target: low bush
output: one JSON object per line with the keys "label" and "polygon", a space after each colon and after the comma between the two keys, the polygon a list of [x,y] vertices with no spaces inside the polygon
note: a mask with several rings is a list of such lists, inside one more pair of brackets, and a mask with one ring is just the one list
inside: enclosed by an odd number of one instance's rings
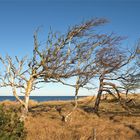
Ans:
{"label": "low bush", "polygon": [[24,122],[21,122],[20,119],[19,114],[18,116],[17,110],[11,107],[12,108],[8,108],[3,105],[0,105],[0,140],[25,140],[26,138],[26,132],[24,128]]}

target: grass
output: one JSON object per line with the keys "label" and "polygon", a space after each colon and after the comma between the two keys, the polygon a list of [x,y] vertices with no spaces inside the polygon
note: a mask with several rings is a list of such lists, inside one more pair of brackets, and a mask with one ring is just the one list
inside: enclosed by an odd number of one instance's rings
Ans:
{"label": "grass", "polygon": [[[26,117],[25,125],[27,132],[27,140],[139,140],[140,138],[140,107],[139,109],[140,103],[140,95],[130,95],[129,98],[135,102],[135,105],[131,102],[126,105],[130,107],[131,114],[126,111],[119,103],[120,102],[113,100],[110,96],[106,100],[102,99],[100,106],[100,112],[99,110],[100,118],[93,112],[93,106],[95,98],[90,97],[79,99],[78,103],[79,103],[78,109],[74,111],[70,119],[66,123],[61,121],[62,117],[59,113],[56,108],[60,107],[63,115],[65,115],[71,111],[73,107],[73,101],[55,101],[39,103],[32,101],[30,103],[30,111],[27,118]],[[17,103],[10,102],[12,106],[16,105]],[[9,100],[7,105],[11,105],[10,104]]]}

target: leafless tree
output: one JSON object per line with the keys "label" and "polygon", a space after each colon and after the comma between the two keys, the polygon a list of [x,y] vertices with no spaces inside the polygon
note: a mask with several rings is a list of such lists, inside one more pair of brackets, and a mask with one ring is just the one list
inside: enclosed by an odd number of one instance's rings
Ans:
{"label": "leafless tree", "polygon": [[[75,26],[69,29],[67,33],[62,35],[57,35],[56,33],[50,32],[48,38],[46,48],[42,50],[40,50],[39,46],[35,49],[36,51],[39,55],[42,60],[42,65],[46,72],[44,76],[45,81],[48,82],[50,81],[55,82],[59,82],[65,85],[69,85],[75,88],[75,105],[74,110],[77,106],[77,98],[78,92],[81,87],[85,87],[90,81],[98,73],[96,68],[97,66],[95,62],[95,52],[100,49],[110,47],[114,45],[119,43],[122,38],[113,34],[107,35],[108,34],[98,33],[94,32],[96,27],[106,23],[106,19],[94,19],[92,20],[91,20]],[[115,64],[109,64],[110,66],[104,66],[109,69],[105,70],[105,73],[109,73],[113,69],[117,68],[118,63],[117,63],[121,56],[120,57],[114,59],[114,61],[118,61],[113,63]],[[65,79],[71,78],[75,77],[76,81],[74,85],[69,84],[71,83],[66,83]],[[111,59],[109,55],[108,60],[109,62]],[[103,65],[100,63],[98,63],[98,65]],[[112,57],[114,57],[114,54],[112,54]],[[109,51],[108,49],[106,52]],[[112,51],[113,53],[113,50],[109,50]]]}
{"label": "leafless tree", "polygon": [[129,92],[134,91],[138,89],[140,83],[139,80],[140,82],[140,77],[137,72],[138,72],[136,67],[134,66],[132,66],[126,70],[125,69],[123,73],[119,73],[118,76],[118,78],[117,78],[120,83],[120,88],[121,92],[125,91],[125,94],[127,98],[128,93],[131,93]]}
{"label": "leafless tree", "polygon": [[[13,94],[16,98],[21,104],[24,108],[23,109],[23,116],[25,116],[26,115],[28,111],[29,97],[32,91],[39,87],[38,86],[39,83],[43,81],[41,77],[44,71],[42,67],[41,62],[37,56],[37,55],[34,49],[33,51],[33,55],[32,59],[28,60],[27,57],[24,57],[24,58],[20,60],[17,56],[13,59],[9,56],[8,55],[4,58],[0,57],[1,63],[2,61],[4,71],[1,73],[0,77],[1,83],[0,87],[5,87],[10,86],[12,89]],[[24,99],[21,99],[18,92],[19,92],[24,95]],[[34,43],[36,47],[36,39]]]}
{"label": "leafless tree", "polygon": [[[77,25],[70,29],[66,35],[60,35],[51,31],[48,36],[48,38],[46,44],[46,49],[42,51],[39,50],[40,44],[39,45],[37,36],[38,30],[35,32],[34,37],[34,44],[33,55],[32,59],[28,62],[27,62],[26,58],[21,59],[20,61],[18,57],[16,57],[15,62],[10,56],[6,56],[6,58],[5,59],[1,57],[1,63],[2,61],[4,68],[5,66],[5,72],[1,75],[1,79],[2,83],[1,86],[11,86],[14,95],[20,103],[24,106],[25,112],[26,113],[28,112],[28,108],[29,96],[32,90],[34,90],[40,82],[43,82],[45,78],[45,82],[52,82],[52,80],[58,81],[58,82],[63,78],[67,78],[81,74],[80,68],[76,69],[78,68],[76,66],[79,60],[78,55],[79,55],[78,50],[77,48],[82,47],[85,49],[85,46],[90,49],[93,49],[102,43],[104,43],[104,38],[107,35],[103,35],[99,36],[98,34],[93,34],[93,31],[89,29],[95,26],[95,27],[106,23],[108,21],[105,19],[95,19],[86,22],[80,25]],[[21,89],[21,94],[22,92],[25,96],[25,100],[20,99],[20,98],[17,93],[17,89]],[[94,38],[94,40],[91,39]]]}
{"label": "leafless tree", "polygon": [[[119,90],[114,83],[110,82],[111,78],[107,76],[117,71],[129,62],[133,58],[133,54],[126,58],[125,54],[116,46],[121,42],[122,38],[113,34],[100,33],[95,31],[96,28],[107,23],[107,20],[102,18],[96,18],[75,26],[74,26],[68,30],[65,34],[61,34],[57,32],[50,31],[46,42],[45,46],[38,42],[38,29],[34,34],[34,43],[33,56],[29,61],[25,58],[20,60],[16,56],[15,61],[8,55],[4,60],[1,56],[1,61],[6,71],[2,73],[1,78],[2,83],[1,86],[8,86],[12,87],[13,94],[17,99],[24,107],[25,114],[27,114],[28,110],[29,97],[32,90],[36,89],[39,83],[44,82],[48,83],[51,82],[61,83],[65,85],[71,86],[75,88],[75,105],[73,109],[77,108],[77,96],[80,88],[91,88],[87,86],[96,75],[98,75],[100,83],[96,101],[95,104],[95,111],[98,111],[101,96],[103,91],[107,92],[114,96],[116,96],[107,88],[110,87],[116,91],[119,98],[120,98]],[[24,100],[20,99],[17,93],[17,89],[20,89],[25,96]],[[75,84],[67,83],[66,80],[71,78],[75,79]],[[71,114],[70,112],[65,118]]]}
{"label": "leafless tree", "polygon": [[132,58],[130,64],[127,65],[125,69],[121,72],[117,73],[117,80],[120,82],[121,86],[120,88],[124,90],[125,90],[126,97],[128,93],[132,91],[134,91],[140,88],[140,67],[139,63],[140,59],[139,54],[140,56],[140,42],[138,41],[137,45],[136,43],[135,51],[133,59]]}
{"label": "leafless tree", "polygon": [[[94,33],[93,27],[94,28],[100,26],[106,23],[108,21],[105,19],[100,19],[96,19],[90,20],[81,24],[82,25],[77,25],[69,29],[67,33],[63,34],[62,35],[56,32],[52,32],[52,31],[49,33],[46,45],[46,48],[40,50],[40,46],[38,43],[38,47],[34,48],[42,60],[42,65],[44,68],[46,72],[44,76],[45,76],[45,80],[48,81],[49,79],[58,80],[58,81],[63,78],[68,78],[74,76],[76,76],[83,73],[83,71],[80,71],[81,67],[85,62],[80,62],[80,66],[78,68],[77,65],[79,65],[79,56],[82,56],[82,59],[86,59],[86,57],[90,57],[91,51],[97,47],[101,44],[105,43],[107,36],[108,35],[100,34],[101,35]],[[37,40],[37,35],[36,38]]]}
{"label": "leafless tree", "polygon": [[[114,73],[115,73],[125,66],[130,63],[131,60],[135,57],[135,53],[130,53],[130,55],[126,55],[119,47],[115,45],[115,46],[103,48],[98,51],[97,50],[96,57],[96,64],[98,69],[99,77],[99,88],[97,96],[95,103],[95,108],[94,106],[95,112],[98,112],[100,100],[101,100],[101,96],[103,91],[107,92],[115,97],[111,91],[110,89],[114,89],[116,91],[118,98],[119,101],[121,97],[119,89],[115,83],[113,82],[114,78]],[[118,79],[117,77],[116,80]]]}

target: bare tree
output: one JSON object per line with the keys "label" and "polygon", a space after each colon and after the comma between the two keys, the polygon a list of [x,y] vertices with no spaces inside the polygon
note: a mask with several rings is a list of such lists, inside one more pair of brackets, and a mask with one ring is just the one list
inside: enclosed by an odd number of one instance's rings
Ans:
{"label": "bare tree", "polygon": [[[40,46],[36,47],[35,49],[38,54],[42,60],[42,65],[44,68],[46,72],[44,76],[45,76],[45,80],[48,81],[49,79],[58,80],[64,78],[68,78],[70,77],[79,75],[79,73],[83,73],[83,71],[80,71],[80,67],[86,62],[85,61],[80,64],[81,66],[77,68],[77,66],[79,62],[79,55],[84,56],[82,57],[87,57],[87,54],[90,58],[91,51],[97,47],[105,42],[104,40],[107,38],[107,35],[101,34],[96,34],[92,28],[105,24],[108,21],[105,19],[97,19],[99,18],[91,20],[85,22],[80,25],[77,25],[69,29],[67,33],[61,35],[61,34],[54,32],[51,31],[48,36],[48,38],[46,44],[46,48],[40,50]],[[37,35],[36,38],[37,40]]]}
{"label": "bare tree", "polygon": [[129,92],[130,94],[132,90],[133,92],[139,88],[140,83],[139,80],[140,82],[140,77],[137,72],[138,72],[136,67],[134,66],[132,66],[126,70],[122,73],[120,73],[118,74],[118,78],[117,78],[120,83],[120,89],[122,92],[125,91],[126,99]]}
{"label": "bare tree", "polygon": [[[125,55],[116,47],[122,39],[122,38],[113,34],[108,35],[103,33],[95,32],[95,29],[99,26],[104,25],[108,20],[100,18],[96,18],[91,20],[84,22],[69,29],[67,33],[63,34],[56,32],[50,31],[47,39],[45,49],[42,44],[38,42],[38,29],[34,35],[34,46],[32,59],[28,62],[25,58],[20,60],[16,56],[16,63],[14,63],[12,58],[8,56],[4,59],[1,56],[1,61],[5,67],[5,71],[1,77],[2,82],[1,86],[11,86],[14,94],[18,101],[24,106],[25,115],[28,111],[28,106],[29,98],[31,91],[37,88],[38,84],[42,82],[47,82],[45,83],[53,82],[57,82],[74,87],[75,89],[75,102],[74,111],[77,106],[77,96],[80,88],[91,88],[86,86],[98,73],[100,84],[99,89],[97,97],[95,104],[95,111],[98,111],[98,107],[99,105],[102,92],[105,91],[113,95],[109,89],[105,86],[111,86],[117,93],[120,99],[119,91],[115,84],[106,81],[109,75],[122,67],[128,63],[133,56],[125,58]],[[17,89],[21,89],[21,93],[24,93],[26,99],[21,100],[17,93]],[[75,78],[75,84],[67,83],[66,80],[70,78]]]}
{"label": "bare tree", "polygon": [[132,91],[134,91],[140,88],[140,67],[139,63],[140,59],[139,53],[140,55],[140,43],[138,40],[138,43],[137,43],[135,48],[134,55],[133,59],[131,59],[130,64],[127,65],[124,70],[116,74],[118,76],[116,76],[117,78],[116,79],[120,82],[121,86],[120,89],[124,90],[127,98],[127,94]]}
{"label": "bare tree", "polygon": [[115,97],[111,91],[110,89],[114,89],[116,92],[119,100],[121,98],[120,93],[118,92],[120,92],[118,88],[115,83],[112,82],[113,78],[113,74],[129,63],[132,58],[133,60],[134,54],[129,55],[131,56],[127,56],[116,46],[111,46],[113,47],[109,47],[103,48],[98,51],[97,50],[96,59],[96,64],[98,69],[99,77],[99,88],[97,96],[95,103],[95,108],[94,106],[95,112],[98,112],[99,105],[101,97],[103,91],[107,92]]}
{"label": "bare tree", "polygon": [[[44,71],[41,64],[42,63],[37,56],[37,55],[34,49],[33,52],[33,56],[31,60],[28,60],[27,57],[24,57],[24,58],[20,60],[16,55],[15,60],[11,58],[11,57],[7,55],[5,59],[1,57],[0,58],[1,61],[3,65],[4,70],[5,69],[0,76],[1,83],[0,87],[5,87],[10,86],[12,89],[13,94],[16,98],[21,104],[24,108],[23,109],[23,116],[25,116],[26,115],[28,111],[29,97],[32,91],[38,88],[38,84],[43,81],[41,77]],[[20,97],[18,92],[19,92],[24,95],[24,99],[22,100]],[[36,47],[36,39],[34,43]]]}
{"label": "bare tree", "polygon": [[[94,48],[100,44],[104,40],[100,37],[102,36],[94,35],[90,32],[91,27],[101,25],[107,22],[105,19],[95,19],[86,22],[80,25],[77,25],[70,29],[66,35],[61,35],[54,33],[51,31],[48,36],[48,38],[46,44],[46,49],[42,51],[39,51],[40,43],[39,45],[37,36],[38,30],[35,32],[34,37],[34,46],[33,55],[32,59],[28,62],[25,58],[20,60],[19,60],[17,56],[14,63],[13,59],[9,56],[7,56],[4,60],[1,56],[1,61],[5,67],[5,71],[1,77],[2,82],[1,86],[11,86],[14,95],[20,103],[24,106],[25,112],[26,113],[28,112],[28,108],[29,96],[32,90],[34,90],[40,82],[44,82],[43,78],[44,80],[45,78],[45,82],[50,82],[53,80],[60,81],[60,78],[68,78],[77,75],[79,75],[80,70],[75,67],[77,63],[79,58],[77,56],[80,54],[77,54],[77,48],[80,46],[86,46]],[[20,99],[20,98],[17,93],[17,89],[21,89],[21,94],[22,92],[25,96],[25,100]],[[85,38],[82,38],[85,41],[81,42],[81,36]],[[94,41],[92,41],[93,36],[94,37]],[[100,41],[96,41],[99,40],[100,38]]]}
{"label": "bare tree", "polygon": [[[122,106],[124,108],[129,111],[129,110],[121,101],[122,99],[120,95],[120,89],[126,89],[126,93],[128,89],[129,90],[136,88],[137,85],[138,87],[138,76],[137,78],[135,77],[134,79],[134,75],[137,73],[138,74],[135,70],[134,66],[132,71],[132,69],[127,69],[128,66],[133,64],[138,50],[138,46],[134,47],[134,49],[132,50],[123,50],[117,45],[118,46],[114,45],[116,46],[105,48],[104,48],[98,51],[96,55],[97,63],[97,67],[99,70],[99,78],[100,84],[97,97],[95,104],[95,112],[98,112],[99,105],[101,97],[103,91],[109,92],[113,95],[110,91],[112,90],[112,89],[116,91],[118,100]],[[123,87],[119,84],[118,86],[115,81],[120,82],[120,79],[121,80]],[[122,71],[126,71],[123,73],[122,75]]]}
{"label": "bare tree", "polygon": [[[96,28],[106,23],[108,21],[105,19],[96,18],[91,20],[90,20],[83,23],[75,26],[69,29],[67,33],[62,35],[56,33],[50,32],[47,40],[46,47],[45,49],[40,50],[40,46],[39,43],[35,49],[35,50],[40,57],[42,62],[43,67],[46,72],[44,75],[46,82],[50,80],[55,80],[59,82],[63,79],[81,75],[87,75],[93,73],[93,70],[95,66],[94,61],[95,63],[95,54],[96,48],[100,48],[108,46],[111,46],[120,41],[122,39],[119,37],[117,37],[112,34],[109,35],[101,33],[96,33],[94,28]],[[34,39],[37,40],[37,34]]]}
{"label": "bare tree", "polygon": [[[94,28],[103,24],[106,23],[106,19],[94,19],[92,20],[91,20],[81,24],[82,25],[77,25],[69,29],[67,33],[62,35],[57,35],[56,33],[50,32],[47,43],[46,48],[42,50],[40,50],[39,46],[35,49],[36,51],[39,55],[42,60],[42,65],[44,68],[46,72],[44,76],[45,81],[48,82],[50,81],[55,82],[59,82],[65,85],[69,85],[75,88],[75,105],[74,110],[77,106],[77,98],[78,92],[81,87],[85,87],[90,81],[98,73],[99,69],[98,70],[96,69],[97,65],[102,65],[102,66],[107,67],[106,68],[101,77],[106,74],[113,70],[118,68],[121,62],[117,60],[123,57],[120,55],[115,58],[114,58],[113,49],[108,49],[110,47],[119,43],[122,38],[118,36],[114,36],[114,34],[107,35],[107,34],[100,33],[96,33]],[[111,54],[114,60],[112,65],[110,63],[106,66],[105,65],[106,61],[103,65],[101,61],[99,63],[95,63],[95,52],[98,50],[102,51],[102,47],[103,48],[107,49],[106,52],[111,51],[113,52],[107,54]],[[71,78],[72,77],[76,77],[76,81],[74,85],[65,82],[65,79]],[[108,60],[108,61],[112,60],[111,56],[106,56]],[[105,52],[104,49],[103,52]]]}
{"label": "bare tree", "polygon": [[[86,62],[83,68],[79,68],[81,69],[80,70],[84,69],[83,70],[84,73],[80,74],[75,77],[75,84],[71,85],[73,84],[66,83],[65,81],[60,80],[60,83],[64,84],[62,85],[67,85],[75,88],[75,96],[74,101],[75,101],[73,109],[69,113],[64,116],[63,115],[63,120],[66,122],[73,112],[77,109],[78,105],[78,100],[77,102],[78,96],[78,95],[80,88],[84,88],[88,90],[90,90],[95,89],[90,85],[86,85],[89,84],[90,80],[96,75],[96,71],[94,71],[93,66],[91,69],[91,65],[87,64],[86,66]],[[81,66],[80,65],[80,60],[79,62],[77,67]]]}

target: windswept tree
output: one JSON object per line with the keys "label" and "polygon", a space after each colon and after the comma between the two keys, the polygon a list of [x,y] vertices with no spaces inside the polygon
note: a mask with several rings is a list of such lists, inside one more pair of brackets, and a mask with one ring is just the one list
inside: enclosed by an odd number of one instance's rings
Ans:
{"label": "windswept tree", "polygon": [[78,105],[78,100],[77,102],[78,96],[78,95],[80,88],[84,88],[88,90],[95,88],[90,85],[89,86],[90,82],[90,81],[96,74],[95,68],[92,65],[95,63],[89,59],[91,59],[91,51],[84,51],[80,53],[80,51],[79,49],[78,62],[75,67],[76,67],[79,73],[77,73],[77,75],[73,77],[72,75],[74,83],[72,82],[74,84],[72,84],[61,79],[58,81],[64,85],[70,86],[74,88],[75,90],[75,97],[74,101],[75,101],[73,109],[67,114],[64,116],[62,117],[65,119],[62,119],[66,122],[73,112],[77,109]]}
{"label": "windswept tree", "polygon": [[[114,46],[119,43],[122,39],[122,38],[113,34],[107,34],[96,32],[96,28],[108,22],[104,19],[100,19],[96,18],[89,21],[87,21],[79,25],[77,25],[69,29],[67,33],[62,35],[51,32],[49,34],[47,42],[46,48],[42,49],[39,48],[39,44],[35,49],[38,54],[42,60],[42,65],[44,68],[46,72],[44,76],[45,81],[48,82],[50,81],[55,82],[59,82],[65,85],[69,85],[75,88],[75,109],[77,106],[77,96],[80,88],[82,87],[86,87],[86,86],[94,77],[98,72],[99,71],[102,73],[102,78],[105,74],[109,73],[115,69],[117,69],[120,67],[123,57],[122,55],[118,55],[119,52],[117,53],[118,50],[114,51],[111,47]],[[106,57],[109,62],[113,61],[113,65],[105,61],[104,65],[101,60],[102,59],[107,59],[105,58],[100,58],[103,54]],[[75,84],[68,83],[67,84],[65,80],[70,78],[75,78]],[[96,54],[96,53],[98,49],[98,54]],[[100,60],[98,61],[97,62],[98,57]],[[109,65],[105,66],[105,63]],[[104,54],[105,51],[107,55]],[[101,72],[103,70],[104,68],[104,72]],[[36,39],[37,41],[37,37],[36,35]],[[110,52],[112,53],[108,53],[108,51]],[[98,67],[98,71],[97,69],[96,67]]]}
{"label": "windswept tree", "polygon": [[117,97],[119,101],[121,98],[119,89],[115,82],[112,80],[116,80],[117,82],[117,78],[115,78],[114,74],[116,74],[119,70],[124,68],[127,64],[129,64],[131,60],[135,57],[135,52],[126,53],[119,48],[119,46],[114,44],[114,46],[110,47],[110,46],[105,48],[101,48],[101,49],[97,51],[96,56],[96,64],[99,77],[99,87],[94,109],[95,109],[95,112],[98,112],[100,100],[101,100],[101,96],[104,91],[109,93],[110,94],[115,97],[113,93],[110,91],[114,90],[117,94]]}
{"label": "windswept tree", "polygon": [[133,65],[129,68],[125,68],[127,69],[122,72],[124,73],[119,73],[117,74],[117,78],[114,80],[116,80],[120,83],[120,87],[119,88],[122,93],[124,92],[127,98],[128,93],[134,92],[139,88],[140,84],[140,75],[138,73],[138,69],[136,65],[135,67],[132,63],[131,65]]}
{"label": "windswept tree", "polygon": [[[12,58],[11,57],[7,55],[5,58],[0,57],[1,63],[2,61],[4,71],[1,73],[0,78],[1,82],[0,86],[3,87],[11,87],[12,89],[13,94],[23,107],[23,116],[25,116],[27,114],[28,110],[29,99],[31,92],[37,88],[38,88],[38,84],[41,82],[43,82],[41,77],[44,71],[42,67],[41,62],[37,57],[37,55],[35,51],[33,51],[33,56],[31,60],[28,60],[27,57],[24,57],[24,58],[20,60],[18,57]],[[20,95],[24,95],[24,99],[22,99],[21,100]],[[35,44],[36,46],[36,41]]]}
{"label": "windswept tree", "polygon": [[[67,33],[63,34],[60,34],[56,32],[52,32],[52,31],[49,33],[48,38],[46,42],[46,47],[42,49],[39,48],[41,48],[38,43],[38,45],[35,49],[37,53],[40,57],[42,61],[42,65],[46,72],[44,76],[47,83],[48,79],[52,79],[58,81],[61,79],[73,77],[78,75],[84,72],[80,70],[82,65],[82,68],[86,61],[80,62],[82,59],[79,62],[80,57],[78,56],[82,56],[82,58],[90,57],[91,53],[94,49],[102,44],[106,42],[107,35],[103,34],[97,34],[94,29],[95,28],[104,24],[107,23],[107,19],[100,19],[96,18],[85,22],[79,25],[77,25],[69,29]],[[37,40],[37,34],[35,39]]]}
{"label": "windswept tree", "polygon": [[138,89],[140,89],[140,67],[139,63],[140,59],[140,43],[139,41],[136,45],[135,49],[134,47],[133,56],[134,56],[133,59],[131,59],[129,64],[121,71],[119,73],[115,74],[116,78],[116,81],[117,79],[120,83],[120,89],[124,91],[125,91],[126,96],[127,98],[128,92],[129,94],[132,90],[134,92]]}
{"label": "windswept tree", "polygon": [[[9,56],[6,56],[6,58],[1,57],[1,61],[5,69],[1,76],[1,85],[2,87],[6,87],[8,86],[12,87],[13,94],[20,103],[24,106],[24,110],[25,114],[28,112],[28,108],[29,98],[31,91],[35,89],[39,83],[44,82],[50,82],[53,80],[59,81],[62,78],[66,78],[64,79],[77,75],[79,75],[80,69],[76,69],[76,64],[78,61],[78,55],[80,54],[76,54],[78,46],[91,46],[95,47],[99,45],[100,42],[103,42],[102,37],[92,33],[93,31],[90,29],[95,26],[95,27],[106,23],[108,21],[105,19],[95,19],[86,22],[80,25],[78,25],[70,29],[66,35],[61,35],[51,32],[49,33],[48,38],[46,42],[46,48],[42,51],[39,50],[40,45],[38,41],[37,35],[38,31],[35,32],[34,37],[34,44],[33,55],[31,59],[28,62],[26,58],[21,59],[20,61],[18,57],[15,57],[15,60]],[[25,99],[23,100],[21,99],[17,92],[18,93],[20,88],[20,93],[24,93]],[[96,39],[92,40],[93,36]],[[92,32],[90,33],[91,30]],[[81,38],[84,37],[83,39]]]}
{"label": "windswept tree", "polygon": [[[28,110],[29,97],[32,90],[36,89],[40,83],[44,82],[47,83],[52,82],[61,83],[65,85],[71,86],[75,88],[75,103],[74,110],[77,106],[77,97],[80,88],[91,88],[87,86],[96,75],[100,76],[99,77],[100,84],[95,105],[95,110],[97,112],[100,101],[101,95],[103,91],[110,91],[104,86],[110,86],[115,89],[119,97],[118,89],[111,83],[105,81],[108,75],[116,71],[128,63],[132,57],[132,56],[126,58],[124,54],[120,50],[117,46],[120,42],[122,38],[113,34],[108,34],[100,32],[96,32],[96,28],[107,23],[107,20],[102,18],[96,18],[85,22],[81,23],[83,24],[76,25],[69,29],[66,33],[62,34],[55,32],[51,31],[48,33],[48,37],[45,46],[39,43],[38,38],[38,29],[34,35],[34,44],[33,55],[29,62],[26,58],[19,60],[17,56],[14,61],[11,57],[7,56],[5,59],[1,57],[1,61],[5,69],[1,76],[1,86],[8,86],[12,87],[13,94],[17,99],[24,107],[25,114],[27,114]],[[23,100],[18,96],[17,89],[20,89],[21,93],[25,94],[25,99]],[[73,78],[74,84],[70,82],[69,78]]]}
{"label": "windswept tree", "polygon": [[92,82],[98,74],[98,72],[96,64],[96,59],[95,54],[96,56],[96,50],[99,50],[106,47],[106,46],[110,46],[114,45],[119,42],[121,38],[117,36],[112,35],[106,36],[103,35],[102,37],[104,38],[102,42],[99,43],[101,44],[95,47],[91,46],[89,47],[84,44],[84,46],[82,46],[78,47],[77,52],[78,59],[76,64],[75,64],[77,69],[79,73],[75,76],[75,84],[71,85],[70,84],[65,82],[61,80],[59,81],[65,85],[69,85],[75,88],[75,105],[72,111],[65,116],[66,121],[67,119],[77,107],[78,106],[77,99],[77,98],[79,91],[80,88],[85,88],[89,90],[92,90],[96,88],[94,87]]}

